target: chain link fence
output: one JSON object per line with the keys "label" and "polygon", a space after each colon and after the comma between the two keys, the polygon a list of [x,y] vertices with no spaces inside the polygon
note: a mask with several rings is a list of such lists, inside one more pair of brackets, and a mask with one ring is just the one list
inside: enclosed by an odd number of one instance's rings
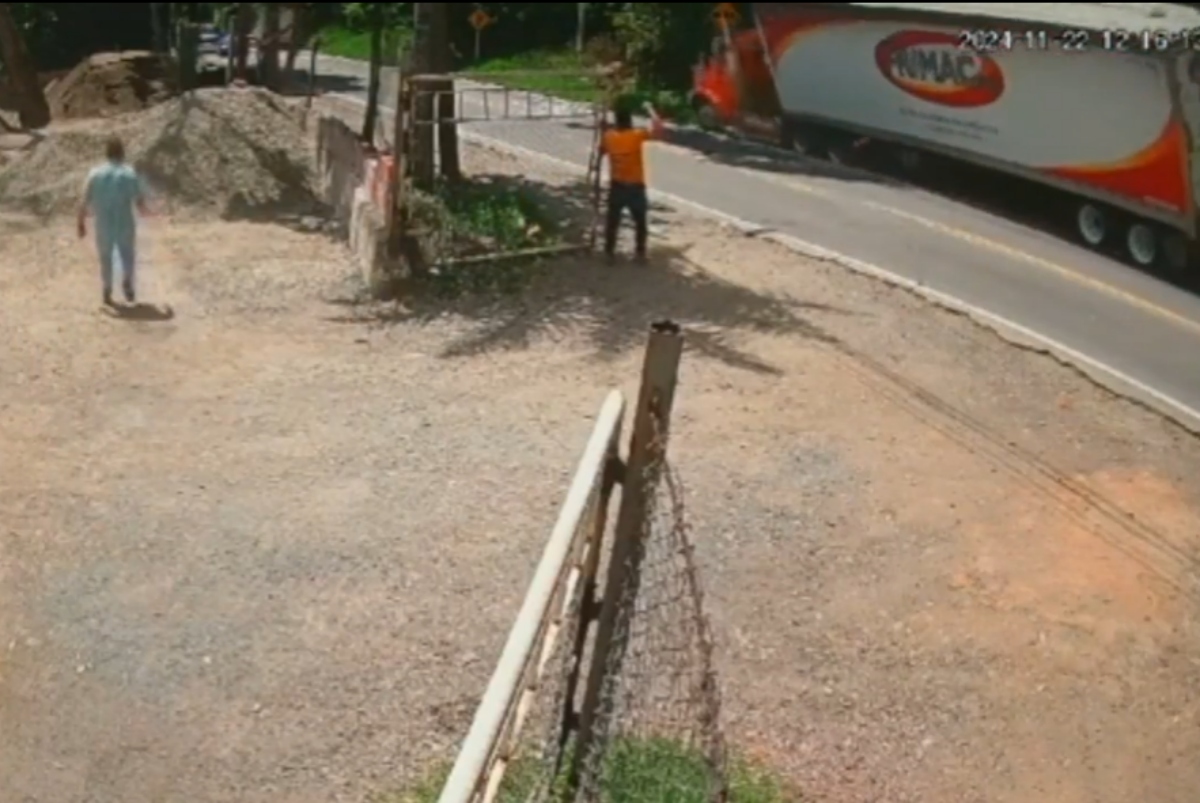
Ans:
{"label": "chain link fence", "polygon": [[581,800],[617,803],[709,803],[726,800],[728,789],[725,746],[720,714],[720,698],[713,660],[713,645],[686,517],[682,481],[666,460],[665,450],[662,464],[651,469],[659,478],[637,557],[630,561],[631,581],[623,592],[614,646],[608,655],[592,744],[582,759],[583,770],[578,788]]}
{"label": "chain link fence", "polygon": [[[728,797],[728,772],[711,636],[689,528],[682,482],[666,457],[666,432],[681,344],[678,329],[672,327],[652,333],[628,458],[622,462],[617,445],[625,405],[615,390],[602,412],[522,609],[439,803],[576,803],[720,803]],[[617,484],[622,488],[615,527],[608,527],[609,501]]]}

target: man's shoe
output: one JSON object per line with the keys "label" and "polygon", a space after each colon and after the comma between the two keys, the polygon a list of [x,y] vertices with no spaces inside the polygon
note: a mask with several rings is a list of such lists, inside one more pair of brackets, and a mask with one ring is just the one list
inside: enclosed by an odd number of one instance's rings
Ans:
{"label": "man's shoe", "polygon": [[105,289],[103,293],[102,302],[104,306],[109,307],[114,306],[114,301],[112,295],[112,291],[109,289]]}
{"label": "man's shoe", "polygon": [[127,302],[131,304],[136,303],[136,295],[132,282],[125,282],[123,285],[123,294]]}

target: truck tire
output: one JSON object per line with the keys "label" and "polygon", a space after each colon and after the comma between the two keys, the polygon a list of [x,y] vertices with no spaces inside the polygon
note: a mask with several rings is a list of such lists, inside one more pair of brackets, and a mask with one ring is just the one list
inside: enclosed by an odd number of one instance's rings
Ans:
{"label": "truck tire", "polygon": [[723,126],[721,124],[720,117],[715,106],[703,98],[698,97],[693,100],[693,107],[699,127],[705,130],[712,131],[720,130]]}
{"label": "truck tire", "polygon": [[1134,264],[1141,268],[1151,268],[1158,265],[1162,257],[1161,236],[1154,225],[1142,220],[1136,219],[1130,222],[1126,230],[1125,243],[1125,251]]}
{"label": "truck tire", "polygon": [[781,138],[781,145],[785,148],[803,156],[822,158],[826,155],[824,140],[819,131],[813,128],[795,123],[785,122],[782,127]]}
{"label": "truck tire", "polygon": [[1098,248],[1107,240],[1110,232],[1111,215],[1103,208],[1093,203],[1085,202],[1078,208],[1076,216],[1076,228],[1080,237],[1086,245],[1092,248]]}

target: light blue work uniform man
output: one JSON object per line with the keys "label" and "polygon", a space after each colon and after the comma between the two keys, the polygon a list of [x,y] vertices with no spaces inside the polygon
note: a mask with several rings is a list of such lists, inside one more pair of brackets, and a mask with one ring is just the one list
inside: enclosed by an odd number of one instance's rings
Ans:
{"label": "light blue work uniform man", "polygon": [[136,259],[136,211],[145,214],[145,194],[143,184],[135,169],[126,163],[123,143],[115,137],[106,143],[106,162],[90,170],[84,190],[84,196],[78,212],[78,233],[81,239],[86,236],[86,220],[89,209],[95,217],[95,239],[101,270],[104,304],[111,306],[114,274],[114,254],[119,258],[123,275],[122,287],[124,296],[130,304],[136,301],[135,279]]}

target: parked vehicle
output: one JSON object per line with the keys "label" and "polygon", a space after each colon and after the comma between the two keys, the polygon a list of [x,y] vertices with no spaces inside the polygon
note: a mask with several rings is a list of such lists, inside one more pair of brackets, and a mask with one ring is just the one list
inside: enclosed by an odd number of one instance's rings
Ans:
{"label": "parked vehicle", "polygon": [[1115,240],[1136,265],[1182,271],[1196,262],[1200,189],[1200,117],[1200,10],[1181,4],[1134,4],[754,3],[751,27],[722,36],[712,56],[695,69],[693,102],[709,120],[761,132],[769,129],[779,143],[807,153],[837,156],[865,141],[891,148],[906,171],[961,161],[1061,191],[1073,200],[1073,225],[1084,244],[1097,249]]}
{"label": "parked vehicle", "polygon": [[219,44],[223,34],[215,25],[207,23],[200,25],[198,35],[198,49],[201,54],[209,54],[218,52]]}

